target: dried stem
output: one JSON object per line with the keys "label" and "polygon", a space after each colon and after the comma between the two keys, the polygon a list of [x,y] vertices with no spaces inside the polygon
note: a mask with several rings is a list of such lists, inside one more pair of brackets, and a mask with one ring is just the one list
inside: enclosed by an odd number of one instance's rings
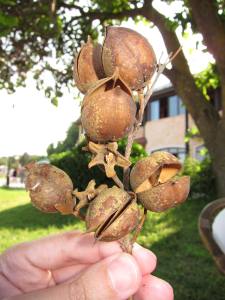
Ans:
{"label": "dried stem", "polygon": [[111,177],[114,182],[116,183],[119,188],[124,189],[124,185],[123,184],[117,175],[113,175],[115,176]]}
{"label": "dried stem", "polygon": [[[163,72],[168,64],[176,57],[181,50],[181,46],[174,54],[170,53],[168,57],[164,63],[162,65],[159,60],[158,69],[158,70],[155,77],[153,81],[149,83],[145,96],[143,94],[143,90],[139,91],[138,95],[140,107],[138,114],[137,120],[133,128],[133,129],[128,136],[128,141],[126,146],[125,155],[126,158],[129,159],[131,152],[133,142],[135,138],[137,132],[141,125],[143,120],[144,112],[146,106],[153,92],[153,89],[159,77]],[[129,168],[124,168],[123,179],[123,183],[126,190],[130,189],[129,188],[129,178],[130,168],[128,167]]]}
{"label": "dried stem", "polygon": [[[124,186],[122,182],[117,175],[114,175],[114,176],[110,178],[116,183],[119,188],[124,189]],[[104,174],[105,172],[104,168],[100,165],[98,165],[98,167]]]}
{"label": "dried stem", "polygon": [[136,242],[137,238],[140,233],[142,229],[147,216],[147,210],[148,209],[144,208],[144,211],[139,224],[138,225],[135,231],[134,236],[133,236],[131,241],[133,245]]}

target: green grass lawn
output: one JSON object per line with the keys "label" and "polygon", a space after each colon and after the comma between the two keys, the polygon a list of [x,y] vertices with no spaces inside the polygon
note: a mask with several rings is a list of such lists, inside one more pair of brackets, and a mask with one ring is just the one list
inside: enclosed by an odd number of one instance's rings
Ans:
{"label": "green grass lawn", "polygon": [[[204,199],[193,200],[189,199],[187,202],[179,207],[162,214],[149,213],[142,233],[139,238],[139,242],[156,253],[158,258],[158,266],[155,275],[159,276],[170,282],[174,288],[175,296],[175,300],[220,300],[225,299],[225,278],[219,274],[210,256],[203,246],[198,235],[197,222],[198,216],[201,210],[206,204]],[[35,209],[29,202],[28,194],[23,190],[16,189],[11,190],[0,188],[0,253],[10,246],[20,242],[35,239],[42,236],[46,236],[52,233],[73,229],[84,229],[84,226],[76,218],[54,214],[44,214]]]}

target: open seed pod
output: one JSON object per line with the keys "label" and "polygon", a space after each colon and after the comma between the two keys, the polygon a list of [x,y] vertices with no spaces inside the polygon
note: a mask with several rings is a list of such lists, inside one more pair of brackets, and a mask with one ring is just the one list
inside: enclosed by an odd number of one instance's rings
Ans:
{"label": "open seed pod", "polygon": [[58,168],[52,165],[46,164],[40,164],[32,162],[27,165],[26,168],[28,172],[26,179],[26,189],[29,190],[30,194],[31,201],[35,207],[44,212],[48,213],[52,213],[57,212],[57,205],[64,206],[65,210],[64,209],[65,213],[72,213],[74,204],[72,196],[73,187],[73,183],[69,177],[65,172]]}
{"label": "open seed pod", "polygon": [[181,164],[177,158],[169,152],[161,151],[157,151],[152,154],[148,157],[142,159],[137,162],[131,171],[130,176],[130,181],[132,189],[135,193],[140,193],[149,189],[161,183],[163,183],[174,176],[179,172],[181,168]]}
{"label": "open seed pod", "polygon": [[157,212],[161,212],[178,205],[186,200],[188,196],[190,189],[190,176],[183,176],[179,178],[173,178],[162,184],[157,185],[149,190],[142,192],[138,194],[138,198],[142,204],[145,208],[151,211]]}
{"label": "open seed pod", "polygon": [[118,67],[120,75],[130,88],[134,90],[139,90],[143,88],[153,75],[156,69],[156,59],[155,54],[152,47],[147,40],[140,34],[130,29],[122,27],[108,26],[106,29],[106,34],[105,39],[103,44],[102,57],[102,61],[105,73],[108,77],[112,75],[116,67]]}
{"label": "open seed pod", "polygon": [[147,209],[153,211],[162,211],[174,206],[181,202],[185,201],[188,195],[190,186],[190,182],[189,177],[185,177],[177,178],[174,176],[181,170],[181,165],[177,158],[171,154],[163,151],[159,151],[154,153],[148,157],[141,160],[136,163],[131,172],[130,177],[130,181],[133,191],[136,193],[139,200],[143,205]]}
{"label": "open seed pod", "polygon": [[75,58],[74,67],[73,71],[75,83],[77,87],[82,93],[86,93],[98,80],[104,77],[105,77],[101,59],[102,46],[99,44],[94,45],[90,37],[88,37],[88,39],[87,43],[83,45],[78,53]]}
{"label": "open seed pod", "polygon": [[139,218],[139,210],[135,200],[133,197],[123,190],[115,186],[111,188],[104,190],[90,203],[86,217],[86,224],[88,231],[95,231],[95,239],[103,241],[112,241],[117,240],[123,237],[133,230],[137,225]]}
{"label": "open seed pod", "polygon": [[94,88],[85,96],[82,107],[81,116],[82,125],[89,139],[95,142],[103,142],[116,141],[129,133],[135,121],[136,109],[136,105],[132,98],[131,92],[121,78],[113,75],[112,77],[100,80],[98,85]]}

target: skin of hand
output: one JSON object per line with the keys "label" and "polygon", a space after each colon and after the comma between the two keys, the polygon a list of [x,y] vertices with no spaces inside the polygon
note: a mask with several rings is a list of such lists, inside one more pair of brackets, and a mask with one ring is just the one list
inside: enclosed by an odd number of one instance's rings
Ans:
{"label": "skin of hand", "polygon": [[117,242],[95,242],[94,237],[92,233],[85,234],[75,231],[51,236],[36,241],[19,244],[5,251],[0,257],[0,299],[25,300],[46,300],[52,299],[57,300],[61,299],[68,300],[124,300],[133,295],[135,300],[173,300],[173,288],[166,282],[150,274],[156,268],[156,256],[150,251],[135,243],[132,255],[123,252]]}

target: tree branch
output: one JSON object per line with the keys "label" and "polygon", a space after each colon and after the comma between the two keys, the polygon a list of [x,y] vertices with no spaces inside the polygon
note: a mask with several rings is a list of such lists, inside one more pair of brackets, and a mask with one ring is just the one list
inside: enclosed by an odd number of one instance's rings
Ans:
{"label": "tree branch", "polygon": [[215,2],[211,0],[189,0],[190,8],[193,17],[199,31],[202,33],[204,41],[208,49],[213,55],[217,63],[218,70],[221,78],[222,101],[223,113],[223,118],[225,122],[225,25],[221,18],[219,17]]}

